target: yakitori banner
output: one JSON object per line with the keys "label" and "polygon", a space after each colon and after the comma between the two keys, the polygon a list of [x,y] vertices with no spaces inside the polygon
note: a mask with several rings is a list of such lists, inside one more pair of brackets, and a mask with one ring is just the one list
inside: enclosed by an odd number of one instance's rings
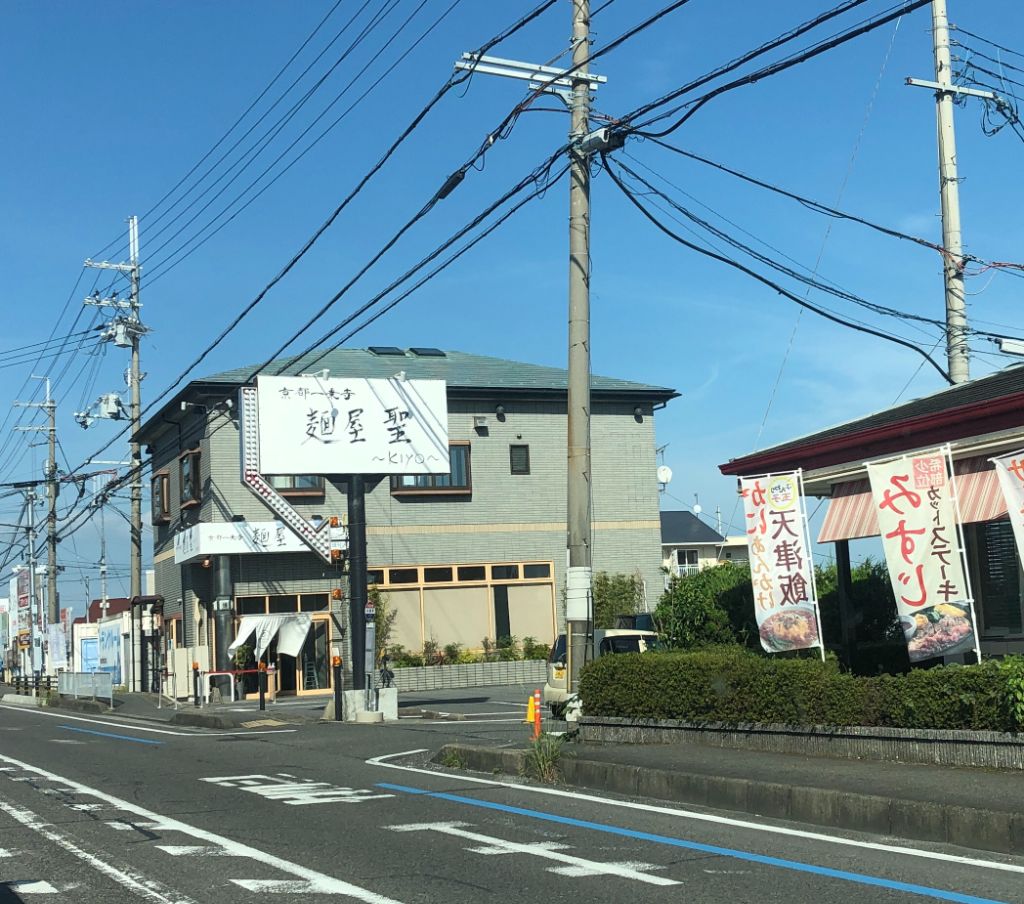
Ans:
{"label": "yakitori banner", "polygon": [[756,615],[762,647],[769,653],[821,646],[811,549],[799,471],[741,479],[741,495],[743,499]]}
{"label": "yakitori banner", "polygon": [[957,513],[951,463],[945,450],[939,449],[880,463],[868,463],[867,468],[887,565],[911,661],[956,654],[977,648],[972,601],[957,525]]}
{"label": "yakitori banner", "polygon": [[1014,534],[1019,555],[1024,562],[1024,453],[1018,452],[1013,454],[991,459],[994,463],[996,472],[1007,506],[1008,514]]}

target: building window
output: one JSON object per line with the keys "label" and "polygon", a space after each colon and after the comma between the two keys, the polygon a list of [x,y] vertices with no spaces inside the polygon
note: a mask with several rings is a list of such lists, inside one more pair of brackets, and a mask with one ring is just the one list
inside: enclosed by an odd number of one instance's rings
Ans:
{"label": "building window", "polygon": [[474,565],[470,566],[462,566],[458,567],[457,572],[459,581],[476,582],[481,582],[486,580],[486,566],[482,565]]}
{"label": "building window", "polygon": [[1024,632],[1024,620],[1022,610],[1020,569],[1011,522],[1005,518],[976,525],[975,531],[979,574],[981,637],[995,637],[1019,635]]}
{"label": "building window", "polygon": [[551,566],[548,564],[525,564],[523,567],[523,575],[524,579],[550,578]]}
{"label": "building window", "polygon": [[510,471],[512,475],[526,475],[530,474],[530,457],[529,446],[524,444],[514,444],[510,446]]}
{"label": "building window", "polygon": [[699,562],[698,551],[694,549],[678,549],[676,553],[677,559],[677,574],[680,576],[695,574],[699,571]]}
{"label": "building window", "polygon": [[324,477],[316,475],[276,475],[268,478],[268,482],[283,496],[324,496]]}
{"label": "building window", "polygon": [[470,456],[470,444],[466,442],[449,444],[450,462],[450,474],[416,475],[400,475],[391,477],[391,491],[393,495],[414,494],[468,494],[472,491]]}
{"label": "building window", "polygon": [[201,502],[201,495],[199,477],[200,450],[192,450],[181,455],[179,459],[179,475],[180,495],[179,502],[182,507],[196,505]]}
{"label": "building window", "polygon": [[418,568],[399,568],[389,570],[389,579],[391,584],[412,584],[419,582]]}
{"label": "building window", "polygon": [[451,567],[426,567],[424,570],[424,583],[438,583],[451,582],[453,579],[453,571]]}
{"label": "building window", "polygon": [[170,520],[169,497],[169,473],[161,472],[153,476],[151,483],[151,517],[154,524],[166,523]]}
{"label": "building window", "polygon": [[493,565],[491,569],[492,575],[492,580],[519,580],[519,566],[514,564],[509,565]]}

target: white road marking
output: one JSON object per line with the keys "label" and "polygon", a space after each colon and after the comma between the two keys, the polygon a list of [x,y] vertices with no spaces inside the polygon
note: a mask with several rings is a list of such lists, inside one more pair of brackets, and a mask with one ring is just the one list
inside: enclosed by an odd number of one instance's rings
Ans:
{"label": "white road marking", "polygon": [[72,804],[66,804],[67,807],[73,810],[85,812],[90,812],[104,809],[104,805],[92,803],[74,803]]}
{"label": "white road marking", "polygon": [[219,847],[199,845],[155,845],[156,848],[172,856],[189,856],[193,855],[212,856],[230,856],[225,850]]}
{"label": "white road marking", "polygon": [[221,847],[231,855],[255,860],[266,866],[313,884],[323,893],[346,895],[367,904],[401,904],[395,900],[239,842],[170,817],[164,817],[148,809],[72,780],[63,778],[31,764],[0,754],[0,761],[16,768],[65,784],[74,789],[76,793],[92,797],[125,812],[158,823],[166,830],[178,832],[210,845]]}
{"label": "white road marking", "polygon": [[392,830],[398,832],[435,832],[479,843],[483,848],[466,848],[471,852],[490,854],[502,853],[530,855],[560,863],[558,867],[550,867],[545,871],[573,878],[600,876],[613,876],[659,886],[679,885],[678,881],[658,876],[648,875],[646,871],[662,868],[644,863],[604,863],[574,856],[563,852],[565,846],[548,843],[520,843],[465,830],[466,823],[456,822],[442,822],[388,826]]}
{"label": "white road marking", "polygon": [[269,880],[235,879],[231,882],[249,891],[261,893],[314,894],[343,894],[328,885],[323,885],[315,881],[291,880]]}
{"label": "white road marking", "polygon": [[63,739],[53,738],[49,741],[53,743],[72,745],[81,745],[87,743],[79,740],[69,739]]}
{"label": "white road marking", "polygon": [[[132,891],[138,896],[158,904],[196,904],[192,900],[167,888],[161,884],[136,873],[116,867],[79,847],[39,816],[30,810],[13,806],[0,799],[0,810],[24,826],[57,845],[98,872]],[[58,779],[33,767],[17,764],[50,778]],[[5,757],[6,762],[17,762]]]}
{"label": "white road marking", "polygon": [[526,724],[521,718],[505,719],[460,719],[456,720],[434,719],[416,717],[425,724],[433,724],[446,729],[463,725],[476,724],[488,724],[513,723]]}
{"label": "white road marking", "polygon": [[199,780],[223,787],[242,790],[290,805],[308,805],[326,803],[356,803],[394,797],[391,793],[376,793],[371,790],[334,786],[328,783],[309,780],[290,780],[290,776],[284,778],[262,774],[202,778]]}
{"label": "white road marking", "polygon": [[137,725],[134,721],[130,720],[116,722],[68,715],[39,709],[28,709],[21,707],[4,706],[0,703],[0,709],[6,709],[19,712],[58,718],[68,721],[77,721],[125,729],[183,737],[205,738],[238,735],[250,736],[277,733],[294,733],[298,729],[278,729],[262,731],[180,731],[165,729],[160,729]]}
{"label": "white road marking", "polygon": [[58,889],[48,882],[44,881],[15,881],[7,884],[8,889],[18,895],[45,894],[52,894],[59,893]]}
{"label": "white road marking", "polygon": [[13,856],[13,853],[7,849],[0,848],[0,859],[8,858]]}
{"label": "white road marking", "polygon": [[387,762],[392,759],[427,752],[425,748],[370,758],[364,762],[370,765],[437,777],[441,776],[466,782],[504,788],[512,791],[534,793],[602,804],[601,805],[661,814],[679,818],[744,828],[775,835],[794,837],[837,845],[880,851],[888,853],[960,864],[967,866],[1024,874],[1024,865],[1001,862],[877,842],[862,841],[857,839],[831,836],[816,832],[766,824],[677,808],[602,797],[590,794],[524,784],[516,784],[468,776],[458,776],[445,772]]}

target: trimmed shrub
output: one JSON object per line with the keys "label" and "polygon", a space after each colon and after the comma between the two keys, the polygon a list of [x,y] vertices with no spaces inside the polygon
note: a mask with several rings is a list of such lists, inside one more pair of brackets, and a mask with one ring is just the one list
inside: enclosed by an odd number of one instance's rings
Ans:
{"label": "trimmed shrub", "polygon": [[602,657],[585,667],[579,684],[585,715],[681,720],[696,723],[777,723],[794,725],[881,726],[924,729],[953,729],[1015,731],[1024,729],[1015,708],[1010,672],[995,661],[968,667],[955,665],[914,671],[905,676],[857,677],[840,672],[834,659],[822,663],[819,659],[787,657],[761,657],[736,646],[689,652],[629,654]]}

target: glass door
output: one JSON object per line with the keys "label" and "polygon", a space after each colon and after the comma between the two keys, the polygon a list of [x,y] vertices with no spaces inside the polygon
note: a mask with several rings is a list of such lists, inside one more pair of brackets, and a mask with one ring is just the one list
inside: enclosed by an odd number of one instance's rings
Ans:
{"label": "glass door", "polygon": [[295,661],[297,668],[296,680],[298,694],[323,694],[331,690],[331,673],[329,657],[330,643],[330,630],[329,619],[314,619],[299,656]]}

